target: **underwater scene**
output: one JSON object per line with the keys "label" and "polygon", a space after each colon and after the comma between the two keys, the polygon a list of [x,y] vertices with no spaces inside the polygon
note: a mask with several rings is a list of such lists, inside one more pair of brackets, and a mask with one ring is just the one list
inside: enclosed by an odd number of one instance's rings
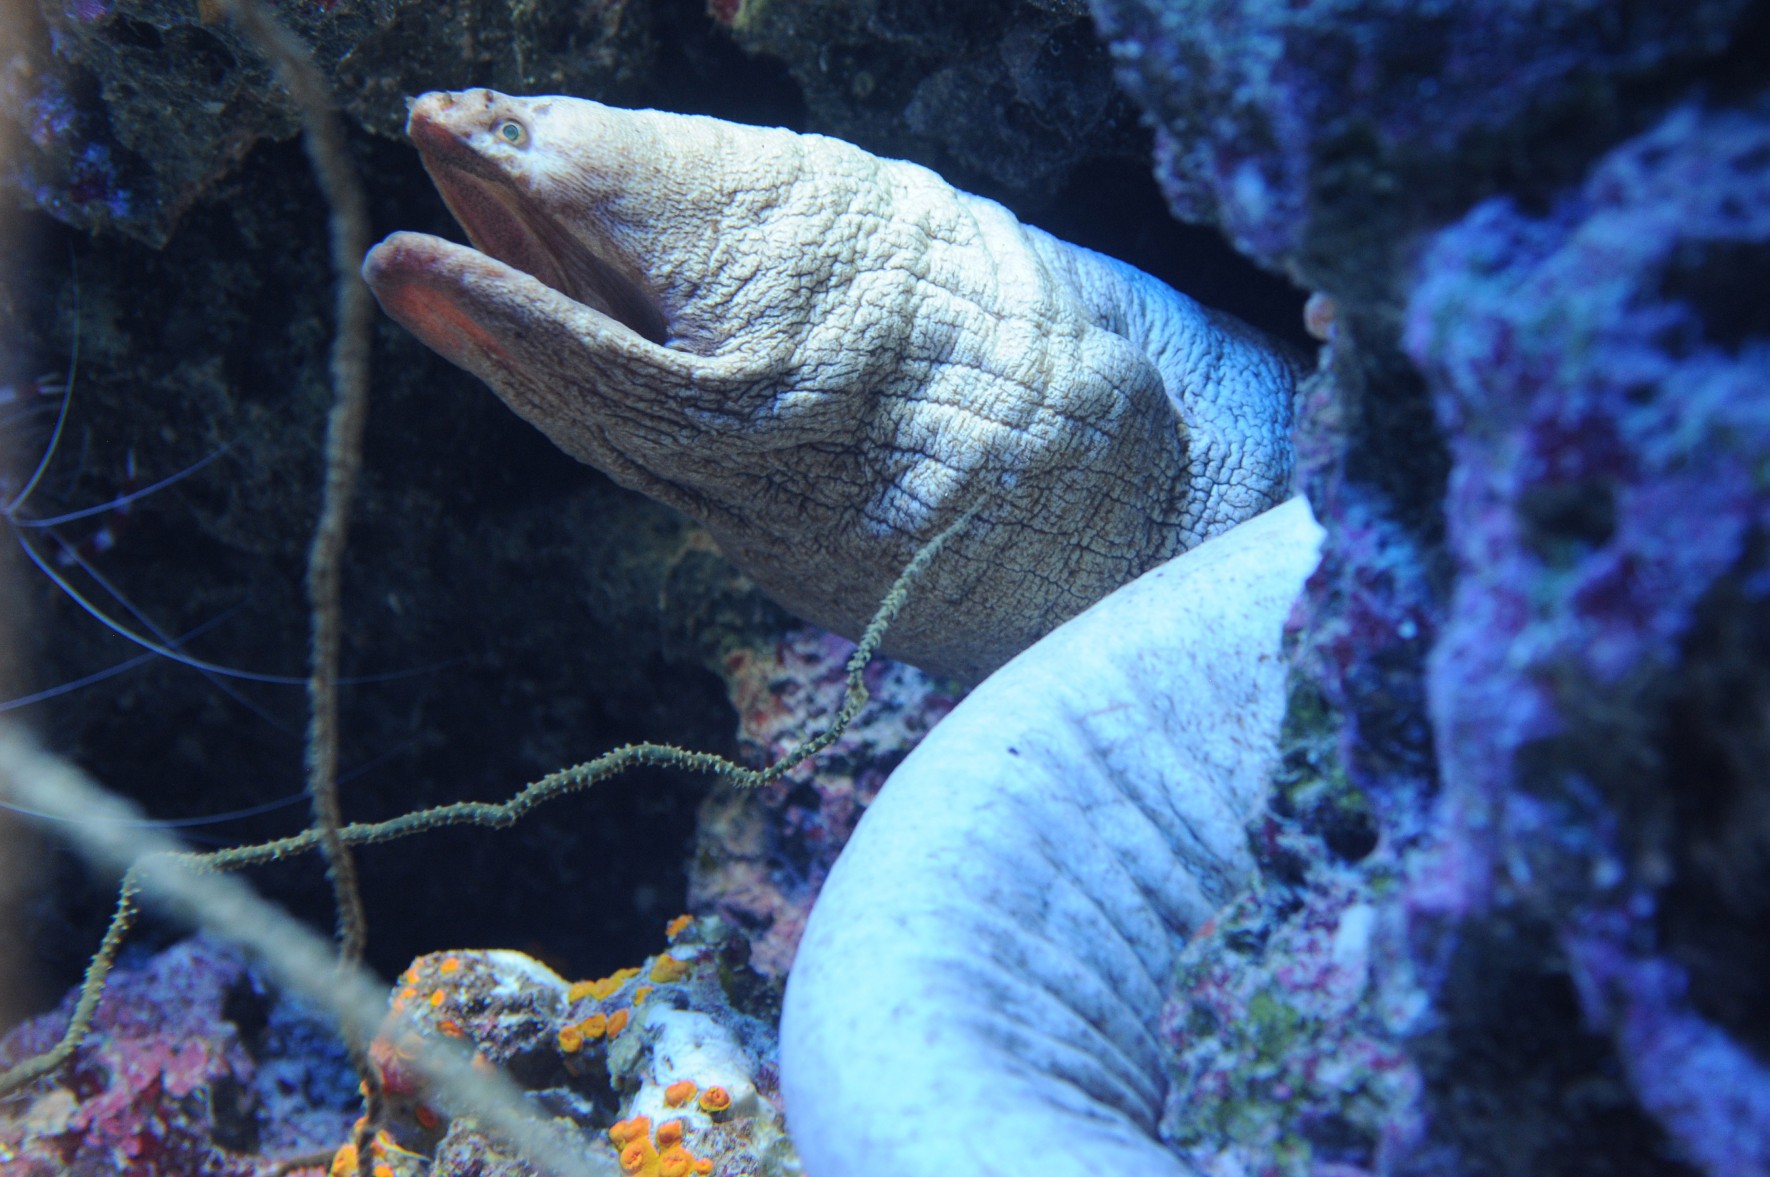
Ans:
{"label": "underwater scene", "polygon": [[0,1177],[1633,1177],[1770,1177],[1770,2],[1747,0],[4,0],[0,0],[0,715]]}

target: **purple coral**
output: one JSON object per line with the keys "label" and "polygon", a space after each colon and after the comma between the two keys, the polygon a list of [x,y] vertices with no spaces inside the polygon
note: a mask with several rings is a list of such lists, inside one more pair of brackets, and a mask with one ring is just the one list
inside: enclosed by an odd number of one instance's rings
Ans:
{"label": "purple coral", "polygon": [[[1502,199],[1484,203],[1430,244],[1408,314],[1405,344],[1426,375],[1456,463],[1446,503],[1449,544],[1458,561],[1458,582],[1428,679],[1445,789],[1438,816],[1441,889],[1415,902],[1467,919],[1494,904],[1521,904],[1555,923],[1576,970],[1587,1015],[1612,1037],[1640,1097],[1685,1155],[1714,1173],[1770,1172],[1770,1071],[1746,1048],[1737,1016],[1726,1026],[1700,1011],[1730,984],[1725,964],[1690,972],[1672,958],[1697,952],[1681,930],[1705,863],[1690,855],[1691,820],[1667,809],[1677,754],[1664,743],[1673,702],[1713,671],[1712,658],[1689,644],[1700,625],[1748,626],[1765,604],[1765,584],[1750,540],[1770,526],[1770,490],[1764,478],[1770,447],[1770,329],[1733,299],[1762,299],[1737,284],[1770,246],[1770,102],[1747,111],[1711,112],[1687,106],[1603,159],[1583,186],[1539,218]],[[1755,810],[1756,778],[1717,785],[1716,807]]]}
{"label": "purple coral", "polygon": [[1393,218],[1417,226],[1433,207],[1466,200],[1471,175],[1497,174],[1514,164],[1520,127],[1540,123],[1544,161],[1566,157],[1570,134],[1601,133],[1619,87],[1647,73],[1670,74],[1722,49],[1748,5],[1741,0],[1700,0],[1681,6],[1637,5],[1622,19],[1611,0],[1512,0],[1488,4],[1421,4],[1413,0],[1211,0],[1182,6],[1153,0],[1093,0],[1095,12],[1119,62],[1119,77],[1156,123],[1156,170],[1170,206],[1180,218],[1217,224],[1244,252],[1269,265],[1307,268],[1314,283],[1332,268],[1353,282],[1386,272],[1366,264],[1384,247],[1377,229]]}

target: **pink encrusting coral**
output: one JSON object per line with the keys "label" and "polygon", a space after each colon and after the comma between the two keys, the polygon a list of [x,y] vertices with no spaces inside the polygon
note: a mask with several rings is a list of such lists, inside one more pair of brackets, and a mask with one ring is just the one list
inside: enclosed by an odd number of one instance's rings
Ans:
{"label": "pink encrusting coral", "polygon": [[1257,900],[1238,902],[1200,932],[1180,956],[1178,987],[1164,1010],[1162,1030],[1172,1052],[1171,1079],[1162,1126],[1163,1136],[1201,1173],[1260,1172],[1264,1158],[1289,1153],[1312,1159],[1315,1173],[1384,1171],[1423,1131],[1420,1071],[1396,1039],[1409,1026],[1417,1007],[1410,977],[1395,968],[1400,922],[1364,899],[1354,870],[1319,876],[1299,907],[1278,922]]}
{"label": "pink encrusting coral", "polygon": [[[44,1177],[64,1173],[102,1173],[119,1177],[253,1177],[268,1159],[312,1151],[348,1127],[353,1080],[337,1047],[306,1017],[271,996],[240,956],[199,937],[181,943],[138,967],[114,971],[87,1037],[67,1063],[0,1105],[0,1166],[6,1177]],[[22,1024],[0,1043],[0,1068],[41,1052],[60,1039],[75,999],[71,994],[58,1010]]]}
{"label": "pink encrusting coral", "polygon": [[[876,660],[864,673],[871,702],[835,745],[810,764],[802,764],[781,780],[753,792],[714,790],[702,808],[690,878],[690,906],[718,913],[750,937],[752,967],[767,977],[785,976],[816,892],[855,825],[897,763],[957,703],[959,688],[900,663]],[[727,655],[722,666],[730,698],[739,715],[739,736],[747,759],[759,765],[775,760],[830,723],[841,706],[852,642],[820,630],[802,627],[766,647],[737,649]]]}

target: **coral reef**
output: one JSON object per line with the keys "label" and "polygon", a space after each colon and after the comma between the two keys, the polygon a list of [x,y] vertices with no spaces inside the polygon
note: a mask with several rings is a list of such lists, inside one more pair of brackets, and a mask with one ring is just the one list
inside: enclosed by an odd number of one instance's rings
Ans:
{"label": "coral reef", "polygon": [[[1765,438],[1764,5],[1746,0],[1420,4],[1399,0],[1093,0],[1122,81],[1155,127],[1166,201],[1314,293],[1308,327],[1325,346],[1298,403],[1300,482],[1329,537],[1292,635],[1295,666],[1271,802],[1246,827],[1257,885],[1185,939],[1154,1033],[1164,1057],[1152,1119],[1179,1164],[1213,1174],[1766,1173],[1766,936]],[[165,630],[214,660],[299,676],[299,568],[312,506],[326,324],[319,210],[265,68],[202,3],[74,0],[21,6],[31,22],[0,51],[0,102],[28,252],[0,289],[5,384],[66,367],[80,337],[70,428],[27,513],[48,516],[100,504],[218,454],[183,482],[137,501],[98,569]],[[554,456],[457,375],[391,329],[383,333],[352,596],[354,673],[423,672],[352,687],[346,808],[354,817],[491,792],[629,738],[729,747],[723,666],[749,742],[772,751],[825,712],[845,646],[790,627],[691,527]],[[711,1087],[766,1121],[775,1097],[767,1044],[693,994],[713,977],[762,1026],[780,973],[835,851],[909,742],[950,704],[951,693],[896,667],[870,680],[890,705],[837,749],[834,770],[710,800],[662,774],[563,805],[555,818],[494,836],[446,835],[367,855],[373,948],[390,972],[435,943],[507,943],[600,972],[639,955],[681,897],[683,847],[696,836],[693,904],[739,929],[617,982],[605,998],[491,952],[425,956],[406,1005],[438,1035],[477,1016],[441,967],[451,956],[509,984],[516,1018],[478,1032],[612,1160],[632,1147],[638,1172],[742,1161]],[[445,85],[557,90],[839,133],[1054,217],[1059,191],[1090,220],[1136,142],[1075,4],[728,0],[654,5],[341,0],[280,6],[337,84],[382,227],[445,224],[395,132],[404,93]],[[263,993],[225,952],[193,947],[116,977],[96,1034],[68,1070],[0,1108],[0,1163],[10,1171],[223,1172],[346,1138],[342,1062],[317,1024]],[[157,662],[39,706],[47,736],[170,816],[271,804],[297,789],[296,699]],[[72,978],[112,898],[46,855],[45,903],[22,939],[55,990]],[[528,1168],[464,1120],[428,1127],[405,1098],[381,1145],[393,1169],[528,1177]],[[128,657],[54,587],[29,583],[25,630],[53,687]],[[314,913],[326,910],[318,874],[277,866],[266,887]],[[14,1032],[6,1060],[45,1044],[65,1011]],[[42,412],[6,424],[22,450],[47,439]],[[665,1060],[737,1043],[728,1069]],[[272,815],[227,832],[244,839],[287,832]],[[148,1016],[165,1016],[178,1040],[138,1032]],[[1139,218],[1125,241],[1168,230]]]}
{"label": "coral reef", "polygon": [[1770,913],[1770,802],[1750,748],[1764,746],[1762,631],[1767,612],[1762,539],[1770,514],[1762,473],[1770,445],[1770,322],[1750,290],[1770,259],[1770,99],[1736,111],[1683,107],[1602,158],[1584,183],[1539,217],[1504,199],[1485,203],[1431,240],[1408,313],[1405,343],[1427,377],[1455,462],[1445,513],[1459,573],[1428,678],[1445,791],[1435,807],[1434,891],[1414,900],[1421,913],[1466,920],[1497,907],[1554,929],[1592,1025],[1613,1036],[1631,1083],[1686,1157],[1717,1174],[1770,1169],[1770,1039],[1761,1014],[1770,998],[1770,959],[1760,939]]}
{"label": "coral reef", "polygon": [[[695,910],[715,912],[749,937],[751,967],[773,979],[785,978],[812,903],[837,856],[892,769],[926,732],[952,709],[959,689],[902,664],[877,660],[865,673],[872,702],[836,743],[816,760],[757,790],[719,790],[709,793],[697,817],[695,850],[690,863],[689,902]],[[738,717],[740,747],[749,763],[773,763],[829,721],[840,707],[852,643],[827,632],[800,627],[767,644],[731,649],[722,660],[728,693]]]}
{"label": "coral reef", "polygon": [[1214,0],[1182,8],[1149,0],[1096,0],[1103,34],[1113,43],[1121,79],[1156,125],[1156,170],[1176,216],[1215,224],[1245,252],[1353,305],[1368,305],[1396,275],[1393,263],[1416,232],[1498,186],[1544,192],[1578,174],[1579,163],[1640,118],[1630,100],[1647,79],[1662,87],[1689,79],[1726,50],[1751,9],[1750,0],[1702,0],[1688,5],[1632,4],[1625,20],[1607,0],[1513,0],[1491,5],[1422,5],[1406,0]]}
{"label": "coral reef", "polygon": [[[261,141],[291,138],[296,117],[270,82],[270,70],[247,39],[227,24],[217,6],[134,0],[41,5],[42,30],[28,30],[0,64],[0,94],[19,144],[8,179],[44,211],[83,228],[118,230],[158,246],[165,243],[182,214]],[[392,134],[404,120],[404,96],[455,78],[461,83],[501,81],[513,88],[603,92],[631,88],[650,62],[653,32],[644,7],[622,3],[511,6],[486,0],[332,0],[326,3],[287,5],[283,15],[330,79],[347,113],[369,129]]]}
{"label": "coral reef", "polygon": [[[570,983],[530,957],[508,950],[441,951],[415,960],[393,987],[386,1023],[369,1051],[384,1092],[370,1147],[380,1177],[532,1177],[535,1170],[467,1118],[448,1115],[411,1066],[414,1035],[457,1043],[517,1081],[550,1116],[573,1123],[584,1144],[635,1177],[762,1177],[799,1171],[781,1120],[775,1022],[737,1008],[762,997],[761,1014],[771,1015],[767,986],[740,964],[743,940],[719,919],[683,916],[670,922],[668,950],[603,978]],[[358,1080],[325,1023],[269,991],[238,955],[198,936],[114,975],[95,1017],[94,1030],[69,1063],[0,1104],[0,1168],[11,1177],[104,1171],[117,1177],[260,1177],[268,1164],[316,1158],[348,1137]],[[60,1011],[26,1022],[0,1042],[0,1067],[44,1049],[61,1033],[73,995]],[[354,1146],[345,1145],[331,1158],[333,1174],[354,1172]],[[317,1174],[326,1166],[316,1159],[295,1171]]]}
{"label": "coral reef", "polygon": [[[734,997],[758,989],[729,958],[734,934],[719,919],[682,916],[669,923],[669,950],[601,978],[570,983],[533,959],[508,950],[464,950],[427,954],[402,974],[390,1000],[390,1016],[370,1051],[385,1094],[372,1145],[376,1161],[402,1177],[479,1177],[487,1173],[529,1174],[534,1171],[485,1136],[473,1122],[434,1105],[419,1078],[400,1060],[410,1057],[412,1035],[455,1041],[474,1054],[474,1066],[495,1065],[516,1080],[551,1116],[571,1123],[588,1151],[602,1151],[633,1177],[681,1177],[713,1173],[746,1177],[797,1173],[797,1159],[781,1123],[774,1024],[734,1007]],[[346,1145],[334,1160],[334,1172],[354,1164],[355,1147]]]}
{"label": "coral reef", "polygon": [[1377,925],[1379,910],[1366,902],[1355,876],[1320,880],[1301,911],[1274,925],[1256,897],[1238,901],[1203,928],[1179,955],[1177,987],[1164,1011],[1162,1028],[1171,1052],[1169,1088],[1160,1133],[1200,1173],[1323,1171],[1326,1166],[1345,1166],[1347,1171],[1391,1171],[1424,1133],[1418,1068],[1396,1039],[1418,1013],[1417,993],[1405,971],[1390,970]]}
{"label": "coral reef", "polygon": [[[1104,0],[1097,6],[1127,82],[1158,126],[1158,173],[1175,211],[1218,224],[1252,255],[1315,288],[1310,328],[1327,343],[1299,410],[1299,473],[1330,538],[1309,590],[1274,805],[1251,829],[1262,884],[1193,945],[1169,1017],[1177,1100],[1163,1129],[1206,1172],[1765,1172],[1764,1003],[1765,791],[1743,764],[1763,745],[1761,608],[1762,462],[1767,323],[1746,288],[1764,279],[1765,108],[1749,63],[1762,48],[1763,16],[1745,4],[1643,5],[1618,24],[1609,6],[1520,4],[1444,9],[1388,3],[1210,3],[1182,18],[1159,5]],[[1342,973],[1350,938],[1362,944],[1360,973]]]}
{"label": "coral reef", "polygon": [[[959,186],[1040,207],[1073,171],[1103,156],[1142,156],[1145,147],[1130,106],[1112,83],[1109,59],[1096,39],[1081,0],[992,0],[969,4],[961,20],[938,2],[711,0],[710,9],[745,50],[782,61],[805,96],[808,129],[846,139],[879,154],[920,159]],[[965,119],[949,117],[955,109],[969,112]]]}
{"label": "coral reef", "polygon": [[[113,975],[95,1015],[93,1031],[66,1065],[0,1104],[0,1169],[17,1177],[47,1177],[64,1173],[101,1172],[121,1177],[255,1177],[263,1161],[308,1154],[336,1139],[349,1123],[355,1078],[326,1024],[270,993],[237,953],[197,937]],[[73,1001],[72,994],[59,1010],[24,1023],[0,1041],[0,1068],[41,1051],[59,1038]]]}

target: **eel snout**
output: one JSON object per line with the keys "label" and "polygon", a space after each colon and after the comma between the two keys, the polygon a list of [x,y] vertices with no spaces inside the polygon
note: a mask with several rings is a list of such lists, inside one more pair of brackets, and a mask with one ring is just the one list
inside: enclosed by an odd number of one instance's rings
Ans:
{"label": "eel snout", "polygon": [[[561,192],[557,177],[565,167],[550,139],[549,104],[517,101],[488,90],[429,93],[412,101],[406,130],[445,203],[476,251],[618,322],[652,343],[665,344],[670,334],[665,311],[643,282],[642,259],[624,256],[610,234],[600,234],[579,192]],[[569,223],[561,213],[567,209],[576,214]]]}

